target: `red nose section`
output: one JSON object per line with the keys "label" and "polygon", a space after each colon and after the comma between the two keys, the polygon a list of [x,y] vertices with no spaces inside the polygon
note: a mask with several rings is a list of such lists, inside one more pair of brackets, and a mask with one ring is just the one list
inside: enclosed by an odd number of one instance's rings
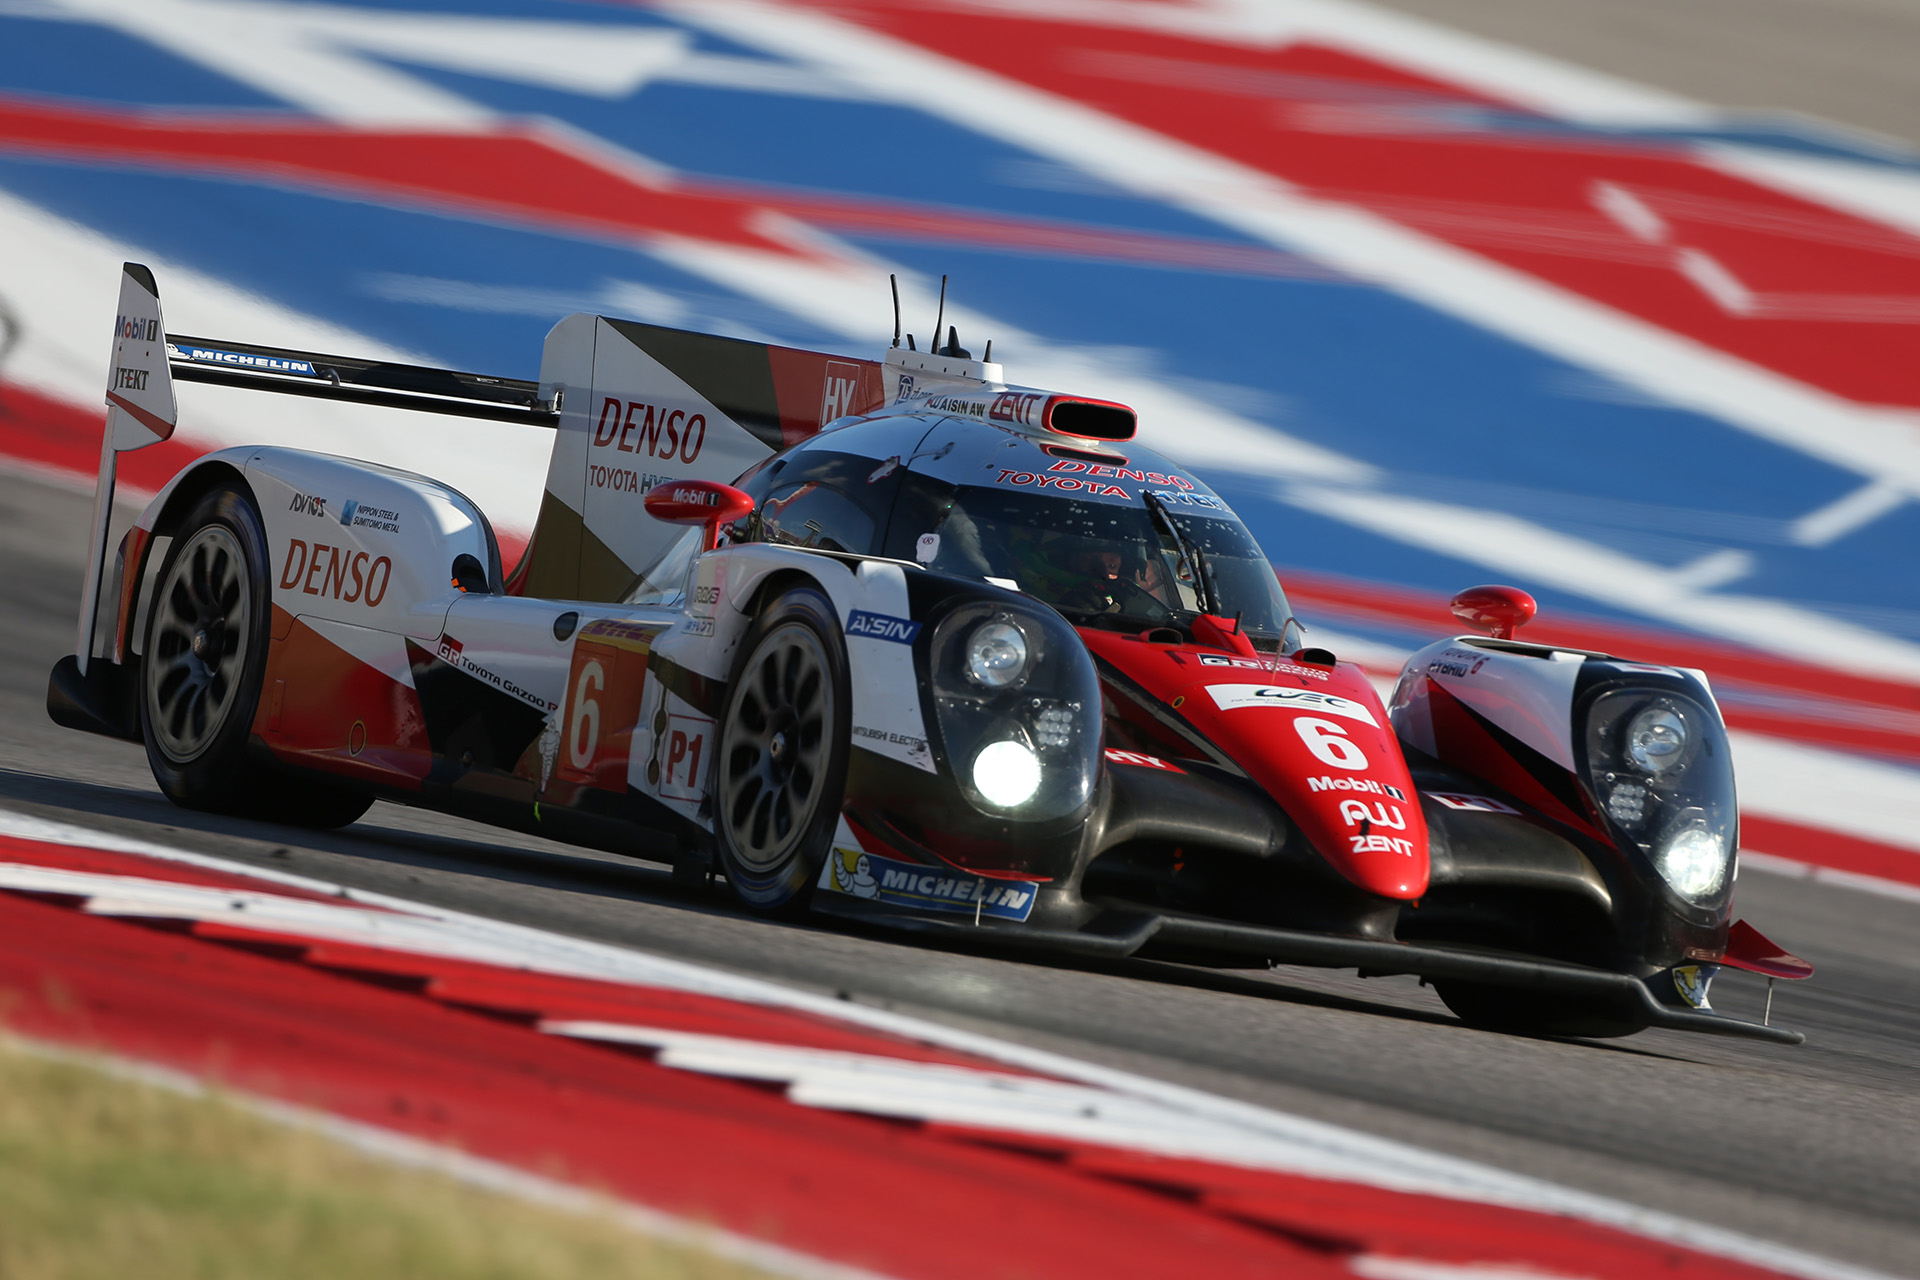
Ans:
{"label": "red nose section", "polygon": [[1182,645],[1162,645],[1130,636],[1088,629],[1081,632],[1091,650],[1115,666],[1226,753],[1282,807],[1314,849],[1348,881],[1381,897],[1412,901],[1426,893],[1429,876],[1428,830],[1386,710],[1362,672],[1350,663],[1331,666]]}

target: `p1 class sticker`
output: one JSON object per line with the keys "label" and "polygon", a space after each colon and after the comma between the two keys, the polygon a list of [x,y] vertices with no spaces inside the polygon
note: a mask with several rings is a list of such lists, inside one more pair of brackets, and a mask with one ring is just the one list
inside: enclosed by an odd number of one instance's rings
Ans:
{"label": "p1 class sticker", "polygon": [[924,565],[932,563],[939,555],[941,543],[940,534],[931,532],[919,536],[915,550],[915,558],[917,562]]}

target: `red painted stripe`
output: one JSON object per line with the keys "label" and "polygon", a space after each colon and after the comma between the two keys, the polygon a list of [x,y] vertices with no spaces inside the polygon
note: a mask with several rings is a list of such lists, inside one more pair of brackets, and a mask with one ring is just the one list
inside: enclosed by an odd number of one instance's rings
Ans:
{"label": "red painted stripe", "polygon": [[126,412],[151,431],[162,441],[171,437],[174,431],[175,424],[153,414],[114,392],[107,392],[107,401]]}
{"label": "red painted stripe", "polygon": [[227,1083],[536,1169],[563,1167],[572,1179],[648,1204],[829,1257],[905,1275],[967,1279],[1011,1271],[1148,1277],[1178,1273],[1196,1257],[1206,1257],[1210,1275],[1339,1276],[1339,1269],[1297,1245],[1149,1192],[1093,1182],[1046,1162],[939,1141],[904,1125],[798,1107],[754,1086],[661,1068],[645,1057],[542,1035],[521,1025],[433,1004],[411,995],[197,940],[0,896],[0,985],[14,993],[10,1025],[24,1033],[107,1049],[198,1072],[217,1062]]}
{"label": "red painted stripe", "polygon": [[[64,472],[91,485],[97,476],[105,414],[102,408],[83,408],[15,383],[0,382],[0,455]],[[131,496],[156,492],[183,466],[210,450],[176,437],[132,452],[120,453],[117,463],[119,489]]]}
{"label": "red painted stripe", "polygon": [[1813,865],[1920,886],[1920,852],[1777,819],[1741,814],[1741,844],[1747,849]]}
{"label": "red painted stripe", "polygon": [[101,875],[120,876],[247,893],[263,892],[289,898],[383,912],[387,909],[341,899],[336,895],[184,863],[95,848],[57,844],[0,833],[0,862],[10,862]]}
{"label": "red painted stripe", "polygon": [[[1709,168],[1680,146],[1530,130],[1489,133],[1453,126],[1434,110],[1471,102],[1469,94],[1366,58],[1299,43],[1264,47],[1023,16],[1009,9],[972,10],[960,21],[937,5],[885,6],[870,0],[814,0],[836,14],[1268,173],[1321,198],[1360,207],[1751,362],[1864,404],[1920,405],[1920,363],[1910,358],[1920,307],[1920,238]],[[1755,294],[1760,312],[1730,314],[1680,270],[1682,252],[1707,255]],[[1650,244],[1607,215],[1595,196],[1600,183],[1625,191],[1656,215],[1666,232]]]}
{"label": "red painted stripe", "polygon": [[314,122],[168,115],[149,111],[62,107],[0,95],[0,150],[108,164],[155,166],[275,181],[294,179],[407,206],[423,203],[600,237],[666,234],[786,253],[802,251],[757,231],[764,213],[777,212],[840,231],[933,243],[984,245],[1055,256],[1160,264],[1244,275],[1326,279],[1334,273],[1295,255],[1269,248],[971,211],[676,177],[667,181],[578,153],[536,129],[510,124],[489,132],[428,133],[351,129]]}
{"label": "red painted stripe", "polygon": [[[1018,1274],[1337,1276],[1357,1254],[1538,1269],[1589,1276],[1757,1277],[1768,1273],[1607,1228],[1516,1210],[1289,1175],[943,1126],[904,1124],[796,1106],[760,1086],[662,1068],[645,1055],[574,1042],[532,1031],[528,1006],[580,1000],[717,1018],[731,1002],[636,990],[435,960],[427,988],[393,984],[393,955],[323,945],[306,964],[0,893],[0,981],[14,1026],[28,1034],[136,1056],[199,1073],[214,1063],[227,1084],[534,1168],[564,1167],[570,1179],[815,1254],[918,1278]],[[318,965],[322,953],[378,980],[358,981]],[[835,1032],[886,1049],[891,1039],[848,1027]],[[484,1014],[447,999],[477,995]]]}

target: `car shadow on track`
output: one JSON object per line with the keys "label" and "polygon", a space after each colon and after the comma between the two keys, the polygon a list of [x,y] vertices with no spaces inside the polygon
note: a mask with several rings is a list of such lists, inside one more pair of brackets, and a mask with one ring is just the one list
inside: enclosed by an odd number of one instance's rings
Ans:
{"label": "car shadow on track", "polygon": [[179,808],[157,792],[0,768],[0,803],[48,820],[64,820],[115,834],[258,863],[263,851],[279,869],[292,869],[302,851],[336,854],[397,866],[478,875],[497,880],[564,889],[582,889],[711,912],[728,910],[710,887],[676,885],[667,867],[581,849],[546,849],[521,847],[459,831],[442,833],[409,829],[382,821],[382,816],[419,813],[439,819],[426,811],[374,808],[367,818],[341,829],[323,831]]}

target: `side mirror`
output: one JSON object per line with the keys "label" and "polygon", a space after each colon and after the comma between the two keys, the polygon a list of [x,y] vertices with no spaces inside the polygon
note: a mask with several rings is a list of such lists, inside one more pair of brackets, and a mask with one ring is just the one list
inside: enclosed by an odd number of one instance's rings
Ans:
{"label": "side mirror", "polygon": [[719,526],[739,519],[751,512],[755,505],[752,495],[731,485],[705,480],[667,481],[650,490],[643,499],[644,508],[649,515],[664,522],[705,526],[705,548],[710,551],[716,546]]}
{"label": "side mirror", "polygon": [[1496,585],[1484,585],[1465,589],[1452,598],[1450,605],[1453,615],[1468,627],[1489,632],[1496,639],[1512,639],[1516,630],[1536,616],[1537,603],[1529,594],[1516,588]]}

